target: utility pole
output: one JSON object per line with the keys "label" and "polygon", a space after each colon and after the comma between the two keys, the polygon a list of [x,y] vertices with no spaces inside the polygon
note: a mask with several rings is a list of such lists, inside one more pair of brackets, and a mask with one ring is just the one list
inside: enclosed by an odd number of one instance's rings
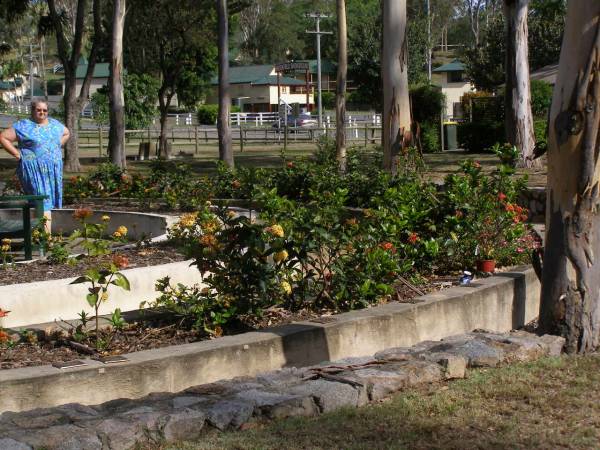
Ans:
{"label": "utility pole", "polygon": [[432,75],[432,50],[431,31],[431,27],[430,4],[430,0],[426,0],[427,12],[427,23],[428,29],[427,33],[428,39],[427,55],[428,73],[428,79],[431,83]]}
{"label": "utility pole", "polygon": [[34,86],[33,65],[34,60],[33,55],[33,44],[29,43],[29,52],[30,50],[29,59],[29,64],[30,86],[30,101],[32,101],[34,97]]}
{"label": "utility pole", "polygon": [[309,18],[314,18],[316,21],[316,30],[314,31],[306,30],[306,33],[316,35],[317,50],[317,79],[318,101],[318,127],[321,128],[323,123],[322,114],[322,94],[321,71],[321,60],[320,39],[321,35],[333,34],[333,32],[321,31],[320,28],[320,20],[324,18],[328,18],[329,16],[318,12],[316,13],[309,13],[305,16]]}

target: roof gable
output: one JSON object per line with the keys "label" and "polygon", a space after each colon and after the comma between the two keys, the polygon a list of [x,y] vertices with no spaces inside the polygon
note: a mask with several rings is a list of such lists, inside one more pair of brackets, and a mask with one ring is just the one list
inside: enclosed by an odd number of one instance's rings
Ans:
{"label": "roof gable", "polygon": [[437,68],[432,70],[432,72],[436,73],[449,72],[461,71],[465,71],[465,66],[460,60],[456,59],[451,62],[443,65]]}
{"label": "roof gable", "polygon": [[[110,63],[96,63],[94,68],[93,77],[96,78],[108,78],[110,71],[109,72],[110,67]],[[76,71],[76,79],[84,79],[88,68],[88,64],[86,63],[84,64],[78,64]]]}

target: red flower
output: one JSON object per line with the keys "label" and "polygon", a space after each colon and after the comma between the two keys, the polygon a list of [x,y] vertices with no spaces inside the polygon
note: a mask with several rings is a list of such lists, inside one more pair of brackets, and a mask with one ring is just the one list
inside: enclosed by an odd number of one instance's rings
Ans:
{"label": "red flower", "polygon": [[232,188],[234,189],[238,189],[242,186],[241,185],[240,181],[236,180],[233,180],[231,184]]}
{"label": "red flower", "polygon": [[413,232],[409,234],[408,241],[411,244],[415,244],[419,239],[418,235],[415,233]]}
{"label": "red flower", "polygon": [[0,309],[0,318],[5,317],[10,313],[10,311],[4,310],[1,308]]}
{"label": "red flower", "polygon": [[481,168],[481,164],[477,161],[476,160],[473,164],[474,167],[477,168]]}
{"label": "red flower", "polygon": [[502,202],[508,197],[503,193],[501,191],[498,195],[498,199]]}
{"label": "red flower", "polygon": [[113,264],[119,268],[119,269],[123,269],[129,266],[129,262],[127,257],[123,255],[117,254],[113,256],[112,260]]}
{"label": "red flower", "polygon": [[291,169],[291,168],[295,167],[294,166],[293,162],[288,162],[287,165],[287,167]]}
{"label": "red flower", "polygon": [[75,210],[73,214],[73,217],[78,220],[85,220],[85,219],[90,217],[93,213],[91,209],[87,207],[83,208],[80,208]]}

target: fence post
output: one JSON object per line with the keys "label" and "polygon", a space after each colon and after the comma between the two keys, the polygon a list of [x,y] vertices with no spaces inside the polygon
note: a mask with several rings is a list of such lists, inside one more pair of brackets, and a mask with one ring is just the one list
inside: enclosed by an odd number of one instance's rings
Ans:
{"label": "fence post", "polygon": [[198,136],[198,126],[196,126],[194,127],[195,133],[195,154],[198,154],[199,147]]}
{"label": "fence post", "polygon": [[103,139],[102,130],[102,126],[101,124],[98,128],[99,136],[99,154],[100,158],[102,156],[103,148]]}
{"label": "fence post", "polygon": [[358,130],[357,121],[358,120],[354,119],[354,136],[357,140],[359,136]]}
{"label": "fence post", "polygon": [[260,112],[258,117],[259,119],[259,123],[262,127],[263,123],[263,114],[264,113]]}
{"label": "fence post", "polygon": [[172,142],[174,145],[175,141],[175,137],[174,128],[172,128]]}
{"label": "fence post", "polygon": [[179,125],[179,114],[176,114],[176,125]]}
{"label": "fence post", "polygon": [[206,129],[205,128],[204,133],[205,143],[208,143],[208,130]]}
{"label": "fence post", "polygon": [[239,130],[240,148],[240,152],[243,152],[244,143],[243,136],[243,128],[241,124],[240,123]]}
{"label": "fence post", "polygon": [[287,150],[288,140],[288,129],[287,122],[284,126],[284,155]]}
{"label": "fence post", "polygon": [[364,146],[367,147],[368,143],[368,125],[369,124],[365,123],[364,136]]}

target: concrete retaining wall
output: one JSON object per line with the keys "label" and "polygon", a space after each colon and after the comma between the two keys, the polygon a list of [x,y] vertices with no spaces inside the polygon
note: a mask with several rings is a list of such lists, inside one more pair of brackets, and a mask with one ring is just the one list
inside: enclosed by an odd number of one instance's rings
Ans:
{"label": "concrete retaining wall", "polygon": [[[9,328],[21,327],[31,324],[52,322],[56,319],[75,319],[82,310],[92,314],[93,310],[88,304],[85,298],[89,285],[85,284],[69,285],[75,278],[55,280],[0,286],[0,304],[3,309],[11,311],[9,315],[0,319],[0,327]],[[191,285],[201,282],[199,270],[194,266],[190,267],[191,260],[167,264],[129,269],[122,271],[130,281],[131,291],[125,291],[115,286],[109,288],[110,299],[101,305],[100,314],[107,314],[119,307],[123,312],[139,309],[140,302],[156,299],[157,295],[154,288],[156,280],[169,275],[174,283],[179,283]]]}
{"label": "concrete retaining wall", "polygon": [[304,322],[202,342],[128,354],[129,362],[107,366],[95,361],[87,361],[88,367],[61,370],[48,366],[0,371],[0,412],[9,410],[18,411],[73,402],[96,404],[118,398],[137,398],[153,392],[176,392],[191,386],[244,375],[252,375],[288,366],[301,366],[353,356],[369,355],[390,347],[411,345],[424,340],[434,340],[480,328],[496,331],[505,331],[519,327],[535,318],[538,313],[540,286],[532,268],[525,268],[478,281],[467,287],[456,287],[420,298],[421,302],[416,304],[394,303],[374,308],[337,315],[326,321]]}

